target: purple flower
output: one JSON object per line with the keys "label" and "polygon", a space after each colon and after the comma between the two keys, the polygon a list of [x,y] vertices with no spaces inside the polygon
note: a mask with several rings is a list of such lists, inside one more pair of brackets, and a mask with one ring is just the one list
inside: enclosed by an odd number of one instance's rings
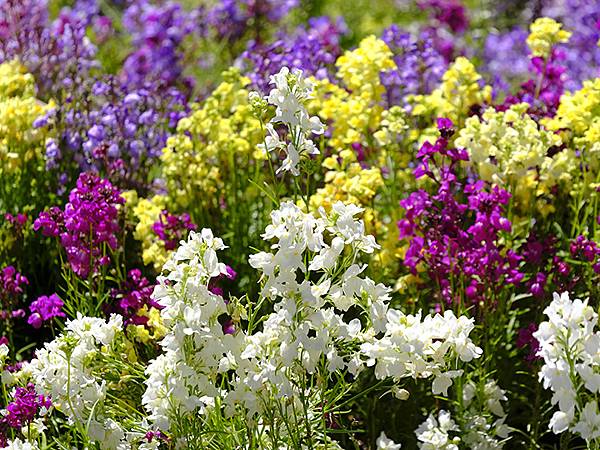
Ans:
{"label": "purple flower", "polygon": [[166,250],[174,250],[182,239],[184,239],[189,230],[196,230],[197,226],[193,223],[191,221],[189,214],[185,213],[178,215],[174,215],[163,209],[158,220],[153,224],[152,228],[155,233],[163,242]]}
{"label": "purple flower", "polygon": [[60,242],[65,251],[72,270],[79,276],[84,278],[97,269],[93,264],[104,265],[110,261],[110,257],[106,253],[106,249],[117,250],[119,244],[117,238],[120,228],[118,221],[118,205],[124,204],[125,200],[120,196],[120,192],[108,180],[102,179],[93,173],[83,173],[78,178],[76,188],[72,190],[69,196],[69,201],[61,211],[58,207],[52,207],[49,211],[41,213],[34,223],[34,230],[42,229],[42,233],[47,236],[59,237]]}
{"label": "purple flower", "polygon": [[41,328],[42,324],[56,317],[67,317],[63,311],[62,313],[63,302],[56,293],[49,296],[42,296],[30,304],[30,308],[31,314],[28,319],[28,323],[35,328]]}
{"label": "purple flower", "polygon": [[421,9],[430,10],[432,16],[438,21],[440,25],[445,25],[454,33],[463,33],[467,30],[469,23],[466,14],[465,8],[459,0],[422,0],[417,3]]}
{"label": "purple flower", "polygon": [[406,95],[423,94],[429,94],[441,81],[442,77],[448,66],[442,54],[435,48],[430,33],[423,32],[416,36],[402,30],[396,25],[392,25],[383,31],[382,38],[394,55],[394,59],[397,69],[384,72],[380,75],[382,83],[386,89],[386,96],[388,105],[400,105],[407,106],[405,99]]}
{"label": "purple flower", "polygon": [[143,277],[140,269],[133,269],[128,272],[126,281],[122,282],[118,289],[112,289],[111,294],[113,301],[105,310],[106,314],[115,313],[122,315],[125,319],[124,324],[142,325],[146,325],[148,321],[148,317],[138,314],[140,310],[144,307],[150,308],[163,309],[163,307],[152,299],[152,294],[155,286],[145,277]]}
{"label": "purple flower", "polygon": [[[510,198],[510,194],[497,186],[490,189],[482,180],[463,181],[459,171],[460,162],[467,159],[466,151],[449,147],[447,139],[441,136],[434,144],[425,142],[417,154],[420,163],[414,172],[416,177],[426,176],[435,181],[438,191],[431,194],[424,190],[413,192],[399,203],[404,210],[404,218],[398,222],[399,238],[407,241],[408,245],[403,261],[405,266],[415,275],[421,266],[437,286],[440,298],[448,305],[459,302],[462,290],[454,286],[463,282],[465,299],[476,305],[488,303],[491,308],[499,291],[507,284],[517,285],[523,280],[523,274],[519,268],[523,257],[501,245],[501,233],[510,232],[511,224],[504,214],[504,209]],[[438,119],[440,134],[450,136],[453,131],[453,123],[446,119]]]}
{"label": "purple flower", "polygon": [[256,41],[261,41],[260,29],[262,31],[264,22],[278,22],[286,16],[291,10],[299,5],[299,0],[220,0],[207,14],[207,21],[215,31],[218,38],[227,40],[233,43],[243,38],[250,30],[255,31],[256,35],[254,36]]}
{"label": "purple flower", "polygon": [[121,76],[123,82],[132,88],[141,88],[147,83],[159,82],[166,87],[178,86],[189,90],[192,84],[191,79],[182,77],[183,69],[182,61],[183,55],[179,47],[185,37],[195,32],[201,32],[201,24],[205,21],[200,17],[202,10],[198,9],[190,12],[184,11],[179,3],[168,1],[159,5],[155,5],[146,0],[140,0],[131,3],[124,13],[123,18],[123,24],[125,28],[131,35],[135,51],[126,58]]}
{"label": "purple flower", "polygon": [[538,325],[535,323],[531,323],[525,328],[521,328],[518,332],[518,336],[516,342],[517,347],[522,348],[530,350],[524,359],[530,363],[539,358],[536,353],[539,351],[539,343],[533,335],[538,329]]}
{"label": "purple flower", "polygon": [[22,311],[17,305],[24,292],[24,287],[29,284],[28,279],[20,273],[12,266],[5,266],[0,272],[0,317],[5,319],[9,317],[16,318],[23,316]]}
{"label": "purple flower", "polygon": [[30,382],[25,388],[21,387],[16,388],[13,395],[13,401],[9,403],[6,407],[7,414],[0,420],[0,424],[4,423],[10,427],[16,429],[20,429],[33,421],[40,411],[49,409],[52,405],[51,400],[45,396],[36,394],[34,385]]}
{"label": "purple flower", "polygon": [[317,17],[309,19],[308,28],[299,27],[294,33],[288,35],[280,33],[274,42],[266,44],[256,40],[249,42],[247,48],[238,59],[237,63],[241,66],[256,88],[265,93],[269,93],[269,86],[270,76],[276,74],[282,66],[301,69],[306,73],[322,79],[332,75],[335,61],[341,53],[340,39],[347,30],[343,21],[339,19],[335,22],[327,17]]}

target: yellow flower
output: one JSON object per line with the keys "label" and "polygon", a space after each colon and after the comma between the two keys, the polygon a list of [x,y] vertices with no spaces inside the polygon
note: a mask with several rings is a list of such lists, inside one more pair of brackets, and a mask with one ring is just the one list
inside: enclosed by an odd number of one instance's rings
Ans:
{"label": "yellow flower", "polygon": [[533,56],[541,57],[545,59],[549,57],[553,46],[559,43],[567,43],[572,33],[562,30],[562,25],[550,18],[543,17],[538,19],[530,25],[530,33],[527,39],[527,43]]}
{"label": "yellow flower", "polygon": [[169,138],[161,157],[163,175],[166,181],[170,199],[179,207],[186,209],[193,203],[195,205],[199,202],[215,202],[217,191],[223,188],[223,172],[239,171],[243,167],[248,168],[255,160],[265,158],[256,146],[264,139],[260,123],[252,114],[252,108],[248,101],[249,92],[246,87],[250,83],[247,78],[241,76],[237,70],[231,69],[223,74],[224,80],[202,104],[193,106],[193,112],[187,117],[180,120],[177,127],[177,134]]}
{"label": "yellow flower", "polygon": [[491,101],[491,86],[480,86],[481,77],[477,72],[474,65],[465,57],[458,57],[443,76],[441,85],[428,95],[417,95],[408,97],[413,106],[412,114],[416,116],[428,116],[433,124],[433,119],[440,117],[450,118],[459,128],[473,105],[482,105]]}
{"label": "yellow flower", "polygon": [[157,195],[149,199],[140,199],[133,208],[133,214],[138,222],[133,234],[134,238],[142,243],[142,256],[144,264],[148,265],[152,264],[156,271],[161,271],[164,264],[168,260],[169,253],[165,248],[164,243],[156,234],[153,230],[153,224],[159,220],[161,212],[166,208],[167,201],[167,197],[162,195]]}
{"label": "yellow flower", "polygon": [[343,150],[353,143],[360,143],[366,145],[371,137],[372,131],[378,128],[381,121],[383,109],[380,103],[385,89],[380,80],[380,72],[395,68],[391,51],[383,41],[371,36],[362,40],[358,48],[353,51],[348,51],[337,60],[336,65],[338,69],[337,75],[342,81],[345,86],[341,87],[327,80],[314,80],[315,88],[315,97],[308,102],[308,108],[312,114],[316,114],[325,122],[330,124],[329,129],[332,135],[327,144],[339,151]]}
{"label": "yellow flower", "polygon": [[549,157],[551,148],[560,146],[562,142],[560,136],[539,126],[527,113],[528,104],[522,103],[511,106],[506,112],[499,112],[492,108],[488,108],[481,117],[474,116],[467,119],[464,128],[460,130],[454,145],[467,149],[469,153],[469,163],[476,168],[480,178],[489,182],[513,188],[513,192],[521,205],[527,206],[538,197],[549,193],[551,187],[563,181],[570,181],[572,172],[576,169],[576,161],[571,150],[565,149]]}
{"label": "yellow flower", "polygon": [[47,113],[55,104],[46,104],[34,98],[34,78],[26,72],[24,67],[15,61],[0,64],[0,167],[8,173],[14,173],[30,161],[35,160],[43,161],[44,143],[49,136],[48,129],[33,128],[34,120]]}

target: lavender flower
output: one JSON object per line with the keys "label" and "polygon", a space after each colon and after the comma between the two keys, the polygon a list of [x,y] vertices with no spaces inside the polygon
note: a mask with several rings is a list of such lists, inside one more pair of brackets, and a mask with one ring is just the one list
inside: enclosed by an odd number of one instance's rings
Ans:
{"label": "lavender flower", "polygon": [[251,41],[246,49],[237,60],[237,64],[243,67],[255,88],[266,94],[269,92],[269,84],[270,76],[278,73],[281,67],[297,68],[308,74],[321,78],[325,78],[332,75],[335,61],[341,54],[340,39],[347,30],[342,18],[334,22],[329,17],[318,17],[309,19],[307,28],[300,27],[293,33],[289,35],[281,33],[273,43],[265,44],[258,41]]}
{"label": "lavender flower", "polygon": [[423,31],[417,39],[411,34],[402,30],[396,25],[392,25],[383,31],[382,38],[394,55],[394,59],[397,69],[384,72],[380,75],[382,82],[385,87],[388,105],[404,105],[406,95],[423,94],[429,94],[439,83],[448,66],[443,56],[435,48],[429,34]]}
{"label": "lavender flower", "polygon": [[526,43],[528,32],[524,28],[516,27],[509,31],[504,33],[490,33],[486,38],[484,45],[482,58],[483,60],[483,70],[491,81],[493,87],[495,97],[500,92],[508,92],[513,85],[524,81],[527,77],[529,69],[529,61],[528,56],[529,50]]}
{"label": "lavender flower", "polygon": [[280,21],[294,8],[298,6],[300,0],[220,0],[208,13],[207,18],[208,22],[214,29],[218,38],[234,42],[243,38],[251,28],[255,33],[254,37],[256,41],[261,41],[261,37],[260,33],[266,21],[275,23]]}
{"label": "lavender flower", "polygon": [[47,4],[46,0],[1,0],[0,5],[0,62],[18,58],[35,77],[41,95],[61,99],[63,91],[68,91],[88,78],[92,69],[98,65],[95,59],[96,49],[86,36],[86,27],[89,17],[78,10],[63,9],[56,20],[50,24],[48,17]]}
{"label": "lavender flower", "polygon": [[146,0],[139,0],[130,4],[123,16],[123,26],[131,34],[135,51],[126,58],[121,76],[123,81],[131,88],[142,88],[146,83],[160,82],[165,86],[177,86],[190,88],[192,84],[191,79],[182,78],[183,67],[182,62],[183,55],[179,47],[185,37],[198,29],[200,9],[189,12],[184,11],[180,4],[169,1],[159,5],[155,5]]}

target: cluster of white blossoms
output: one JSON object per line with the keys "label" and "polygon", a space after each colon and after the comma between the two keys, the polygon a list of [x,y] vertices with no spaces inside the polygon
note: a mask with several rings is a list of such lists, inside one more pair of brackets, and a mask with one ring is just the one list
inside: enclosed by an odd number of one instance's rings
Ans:
{"label": "cluster of white blossoms", "polygon": [[438,314],[434,316],[429,315],[422,319],[420,311],[417,315],[406,315],[399,310],[389,309],[387,313],[384,335],[380,338],[372,338],[361,345],[361,352],[369,358],[366,365],[375,366],[375,375],[379,380],[390,377],[397,381],[404,377],[423,378],[435,377],[432,386],[433,393],[446,395],[453,379],[463,374],[461,370],[447,370],[447,362],[456,356],[466,363],[482,355],[482,350],[473,344],[469,337],[470,332],[474,329],[474,321],[464,316],[456,317],[452,311],[446,311],[443,316]]}
{"label": "cluster of white blossoms", "polygon": [[188,238],[171,256],[164,266],[152,297],[165,308],[160,312],[168,331],[160,344],[165,352],[149,363],[146,372],[148,376],[142,402],[150,414],[149,419],[158,429],[167,430],[177,421],[206,411],[222,393],[216,384],[218,376],[232,368],[237,358],[243,336],[225,334],[218,318],[227,311],[225,302],[221,296],[212,293],[207,289],[210,279],[226,272],[226,266],[218,261],[217,252],[225,248],[221,238],[215,238],[210,229],[204,229],[199,233],[191,231]]}
{"label": "cluster of white blossoms", "polygon": [[497,384],[495,380],[489,380],[481,388],[471,381],[463,385],[463,406],[465,410],[462,416],[464,424],[462,426],[463,431],[462,440],[470,450],[486,450],[501,449],[509,435],[509,428],[505,423],[506,415],[502,403],[507,401],[506,393]]}
{"label": "cluster of white blossoms", "polygon": [[502,449],[509,434],[509,427],[504,424],[506,416],[502,403],[507,400],[505,393],[493,379],[480,386],[470,381],[463,386],[462,395],[462,408],[459,420],[453,420],[450,412],[441,409],[437,417],[431,413],[415,432],[420,450],[426,450],[442,449],[447,450],[458,450],[459,446],[471,450],[493,450]]}
{"label": "cluster of white blossoms", "polygon": [[3,450],[40,450],[36,442],[23,441],[18,438],[14,440],[9,440]]}
{"label": "cluster of white blossoms", "polygon": [[452,418],[450,413],[444,410],[440,410],[437,418],[432,413],[415,431],[419,448],[423,450],[459,450],[458,443],[460,443],[460,438],[457,436],[452,437],[451,434],[456,434],[460,431],[458,426]]}
{"label": "cluster of white blossoms", "polygon": [[588,442],[600,443],[600,415],[597,396],[600,392],[600,331],[594,331],[599,317],[587,300],[570,300],[568,292],[559,295],[555,292],[553,300],[544,312],[548,317],[548,321],[542,322],[534,336],[539,342],[538,355],[543,358],[544,363],[539,373],[539,377],[545,388],[553,391],[552,404],[559,406],[550,420],[550,428],[557,434],[568,430],[579,435]]}
{"label": "cluster of white blossoms", "polygon": [[[288,171],[297,176],[299,172],[297,166],[300,160],[301,155],[305,154],[310,155],[319,154],[319,150],[310,138],[310,134],[323,134],[324,126],[318,117],[309,115],[304,105],[306,101],[312,97],[313,87],[312,82],[304,77],[302,71],[296,68],[291,71],[286,67],[282,67],[280,72],[270,77],[270,84],[276,85],[265,98],[268,103],[276,107],[276,114],[266,126],[268,133],[263,144],[258,147],[264,152],[282,151],[287,155],[277,172]],[[273,125],[282,124],[288,129],[289,137],[289,142],[282,141]],[[252,93],[251,102],[255,102],[258,94]]]}
{"label": "cluster of white blossoms", "polygon": [[97,357],[112,346],[118,336],[123,335],[123,318],[118,315],[112,315],[108,321],[98,318],[79,316],[75,319],[67,322],[65,332],[36,352],[36,356],[27,367],[36,386],[36,392],[51,398],[54,407],[64,413],[72,425],[85,430],[90,439],[99,443],[101,449],[111,450],[115,449],[122,450],[132,448],[126,441],[125,432],[117,422],[106,413],[104,405],[111,402],[107,398],[107,383],[95,373]]}
{"label": "cluster of white blossoms", "polygon": [[[364,223],[355,217],[363,210],[353,205],[334,204],[330,212],[320,211],[318,216],[304,212],[292,202],[285,202],[270,215],[272,220],[261,237],[271,243],[271,252],[260,252],[250,257],[250,265],[262,272],[262,297],[254,305],[269,304],[273,312],[252,329],[245,330],[239,325],[233,334],[225,334],[219,319],[227,314],[234,315],[236,306],[207,290],[210,278],[225,273],[225,266],[218,262],[216,252],[226,246],[208,230],[191,234],[165,265],[153,298],[166,308],[161,312],[169,332],[161,342],[164,352],[147,367],[147,387],[143,400],[154,428],[174,432],[187,420],[203,420],[219,408],[228,416],[245,412],[247,420],[271,430],[276,422],[294,425],[296,431],[312,421],[319,423],[324,405],[323,393],[333,373],[355,376],[367,366],[375,365],[379,378],[390,377],[397,381],[405,377],[425,378],[435,375],[436,390],[444,391],[459,371],[447,371],[448,361],[469,361],[482,353],[467,337],[474,326],[471,320],[449,314],[432,316],[407,316],[389,307],[390,289],[360,275],[367,267],[359,263],[361,254],[373,252],[378,246],[373,236],[365,234]],[[326,436],[316,436],[317,440],[333,445],[333,441]]]}

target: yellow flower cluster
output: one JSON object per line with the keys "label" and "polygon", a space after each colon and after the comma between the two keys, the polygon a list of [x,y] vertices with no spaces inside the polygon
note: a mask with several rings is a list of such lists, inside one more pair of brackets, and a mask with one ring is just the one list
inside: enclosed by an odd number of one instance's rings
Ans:
{"label": "yellow flower cluster", "polygon": [[0,98],[17,97],[32,97],[34,94],[34,79],[32,75],[27,72],[25,67],[20,64],[17,60],[13,60],[0,64]]}
{"label": "yellow flower cluster", "polygon": [[162,211],[166,208],[168,197],[161,195],[156,195],[149,199],[132,199],[132,203],[126,205],[132,208],[134,217],[137,222],[133,236],[134,238],[142,243],[142,256],[144,264],[149,265],[151,263],[156,271],[160,271],[162,267],[169,257],[169,253],[165,248],[164,243],[154,232],[152,228],[154,223],[158,220]]}
{"label": "yellow flower cluster", "polygon": [[358,48],[355,50],[345,52],[336,62],[337,72],[337,76],[341,78],[347,88],[353,91],[366,92],[374,98],[378,98],[382,94],[384,89],[380,81],[380,73],[389,70],[396,68],[393,58],[393,54],[383,40],[379,39],[374,36],[369,36],[361,41]]}
{"label": "yellow flower cluster", "polygon": [[467,117],[470,110],[474,105],[482,105],[491,101],[491,86],[480,86],[481,77],[477,72],[473,64],[466,57],[458,57],[443,76],[441,85],[428,95],[420,95],[412,96],[408,99],[413,105],[412,114],[416,116],[428,116],[432,119],[439,117],[449,118],[460,127],[463,121]]}
{"label": "yellow flower cluster", "polygon": [[177,127],[177,134],[169,138],[161,157],[163,173],[171,199],[180,207],[186,208],[200,197],[208,201],[217,197],[216,192],[222,188],[222,171],[239,171],[240,167],[250,167],[254,160],[264,158],[256,146],[263,140],[264,134],[258,120],[252,116],[252,109],[248,101],[249,92],[246,88],[249,83],[247,78],[241,76],[237,70],[231,69],[223,74],[224,80],[201,105],[196,105],[191,115],[180,120]]}
{"label": "yellow flower cluster", "polygon": [[151,342],[155,342],[161,339],[165,336],[167,330],[160,315],[160,311],[153,307],[148,308],[147,306],[144,306],[136,312],[139,316],[149,317],[146,326],[140,325],[128,325],[127,330],[128,336],[135,341],[136,341],[146,344]]}
{"label": "yellow flower cluster", "polygon": [[[562,143],[560,136],[539,126],[527,113],[528,103],[514,105],[505,112],[499,112],[492,108],[488,108],[481,118],[474,116],[467,119],[464,128],[460,130],[454,145],[468,149],[470,162],[476,167],[479,175],[483,180],[505,186],[511,186],[519,201],[526,205],[537,197],[550,193],[551,187],[562,181],[570,180],[574,162],[573,156],[567,149],[548,157],[550,149]],[[529,198],[533,194],[535,198]]]}
{"label": "yellow flower cluster", "polygon": [[577,147],[586,149],[594,154],[600,152],[600,145],[599,141],[600,129],[600,78],[584,81],[583,86],[580,90],[573,93],[567,93],[563,95],[555,117],[544,122],[548,129],[561,132],[564,139],[568,141],[572,139]]}
{"label": "yellow flower cluster", "polygon": [[562,30],[562,25],[550,18],[543,17],[538,19],[530,25],[530,33],[527,39],[527,43],[533,56],[541,57],[545,59],[549,57],[553,46],[559,43],[567,43],[572,33]]}
{"label": "yellow flower cluster", "polygon": [[405,119],[405,110],[398,106],[393,106],[388,110],[383,111],[379,129],[373,135],[379,145],[384,146],[394,143],[397,137],[408,129]]}
{"label": "yellow flower cluster", "polygon": [[10,173],[18,169],[27,162],[35,158],[41,158],[43,153],[43,144],[47,136],[47,130],[33,128],[33,122],[52,108],[52,104],[44,104],[34,97],[35,90],[33,76],[27,73],[25,68],[15,61],[0,64],[0,161],[2,168]]}
{"label": "yellow flower cluster", "polygon": [[323,167],[329,170],[325,173],[325,185],[310,197],[310,209],[315,210],[323,206],[327,212],[335,202],[351,203],[365,207],[364,218],[365,224],[372,227],[375,217],[375,211],[370,207],[377,192],[383,185],[383,179],[380,169],[376,167],[363,170],[353,150],[347,149],[342,151],[337,155],[326,158],[323,163]]}
{"label": "yellow flower cluster", "polygon": [[339,58],[336,63],[338,70],[337,75],[343,82],[347,90],[327,80],[315,80],[315,97],[307,104],[312,113],[319,115],[324,122],[328,123],[332,135],[327,144],[339,151],[343,150],[353,143],[367,144],[371,136],[370,130],[376,129],[379,125],[383,109],[380,102],[384,89],[379,76],[380,72],[395,68],[395,64],[392,59],[393,55],[385,43],[373,36],[364,39],[356,50],[347,52]]}

